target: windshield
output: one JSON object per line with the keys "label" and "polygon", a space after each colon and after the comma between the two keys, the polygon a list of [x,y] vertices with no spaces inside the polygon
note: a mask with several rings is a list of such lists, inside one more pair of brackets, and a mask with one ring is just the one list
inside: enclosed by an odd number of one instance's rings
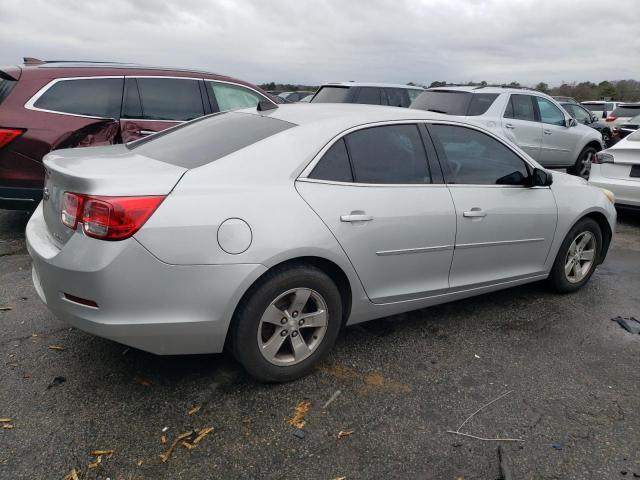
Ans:
{"label": "windshield", "polygon": [[423,93],[411,104],[410,108],[423,110],[452,115],[465,116],[476,116],[485,114],[499,94],[474,93],[461,91],[431,90]]}
{"label": "windshield", "polygon": [[235,112],[226,112],[205,117],[196,120],[126,145],[130,149],[142,155],[174,165],[189,169],[194,168],[207,164],[280,132],[292,128],[295,124],[272,118],[255,114]]}
{"label": "windshield", "polygon": [[327,86],[319,88],[320,89],[312,100],[313,103],[346,103],[349,92],[350,87],[334,86]]}
{"label": "windshield", "polygon": [[640,104],[635,105],[629,105],[619,106],[610,114],[614,117],[633,117],[640,114]]}
{"label": "windshield", "polygon": [[640,142],[640,130],[637,130],[630,134],[626,137],[628,141],[639,142]]}

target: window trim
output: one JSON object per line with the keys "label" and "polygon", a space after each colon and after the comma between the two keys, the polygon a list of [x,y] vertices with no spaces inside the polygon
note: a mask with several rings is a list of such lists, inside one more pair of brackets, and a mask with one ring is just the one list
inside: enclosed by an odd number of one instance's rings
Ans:
{"label": "window trim", "polygon": [[[270,103],[275,104],[274,102],[266,97],[258,91],[245,85],[232,82],[212,79],[203,79],[204,88],[206,92],[207,97],[211,104],[212,110],[215,103],[215,111],[221,112],[232,111],[234,110],[228,110],[222,111],[219,106],[218,101],[212,87],[210,90],[206,84],[207,82],[222,83],[246,89],[255,93],[259,96],[268,100]],[[249,106],[244,108],[250,108]]]}
{"label": "window trim", "polygon": [[[519,185],[496,185],[474,184],[448,184],[444,175],[444,171],[429,132],[429,137],[425,137],[419,125],[423,124],[428,133],[428,126],[439,124],[464,127],[481,132],[495,139],[521,159],[530,170],[541,167],[532,162],[514,149],[494,133],[471,124],[447,120],[429,120],[421,118],[418,119],[409,119],[372,122],[351,127],[337,134],[328,141],[303,169],[295,181],[336,185],[366,187],[473,187],[500,188],[540,188],[551,189],[546,187]],[[427,184],[393,184],[342,182],[308,178],[308,176],[329,149],[340,139],[353,132],[368,128],[396,124],[406,124],[417,125],[424,143],[430,143],[436,155],[434,159],[443,175],[442,183],[435,182],[438,171],[435,176],[430,162],[432,182]],[[430,161],[430,148],[425,144],[428,161]]]}
{"label": "window trim", "polygon": [[[100,79],[123,79],[123,89],[120,102],[120,113],[122,110],[122,96],[124,93],[124,83],[125,75],[116,75],[114,76],[96,76],[74,77],[63,77],[54,79],[49,82],[39,90],[24,104],[24,108],[30,110],[76,117],[98,119],[113,119],[110,117],[105,117],[85,115],[46,109],[34,106],[35,103],[54,85],[59,82],[64,81]],[[117,117],[115,120],[120,120]]]}
{"label": "window trim", "polygon": [[[107,117],[92,116],[45,109],[34,106],[35,102],[43,95],[54,85],[60,81],[75,80],[104,79],[123,79],[123,90],[122,94],[124,95],[124,84],[127,78],[156,78],[179,79],[204,81],[208,80],[243,87],[253,91],[262,97],[270,103],[276,105],[273,101],[256,89],[240,83],[224,80],[220,80],[208,78],[165,75],[99,75],[97,76],[88,76],[62,77],[54,79],[49,82],[40,89],[24,104],[24,108],[30,110],[57,114],[84,118],[103,119],[112,119]],[[183,120],[161,120],[141,119],[127,118],[126,121],[150,121],[180,123],[187,122]],[[123,99],[121,98],[120,112],[122,112],[123,103]],[[203,116],[207,115],[206,112]],[[205,99],[203,98],[203,104]]]}

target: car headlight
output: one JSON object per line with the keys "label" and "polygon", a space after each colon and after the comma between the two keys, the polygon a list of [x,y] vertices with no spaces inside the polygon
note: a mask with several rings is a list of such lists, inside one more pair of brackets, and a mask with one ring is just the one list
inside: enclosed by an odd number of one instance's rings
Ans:
{"label": "car headlight", "polygon": [[612,204],[615,204],[615,194],[609,190],[607,189],[601,188],[601,190]]}

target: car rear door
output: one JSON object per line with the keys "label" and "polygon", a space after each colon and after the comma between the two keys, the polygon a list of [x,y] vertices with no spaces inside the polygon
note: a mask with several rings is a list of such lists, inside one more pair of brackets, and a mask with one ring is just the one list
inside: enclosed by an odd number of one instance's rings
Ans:
{"label": "car rear door", "polygon": [[[391,124],[355,130],[326,148],[319,161],[297,181],[296,187],[299,193],[330,229],[354,266],[368,296],[375,303],[386,303],[422,297],[447,290],[455,233],[455,211],[451,197],[446,187],[429,166],[419,127],[415,124]],[[435,161],[435,154],[430,143],[426,147],[431,161]]]}
{"label": "car rear door", "polygon": [[516,94],[511,94],[503,115],[502,122],[502,127],[505,137],[521,148],[533,158],[539,161],[543,134],[542,126],[537,117],[532,95]]}
{"label": "car rear door", "polygon": [[543,137],[539,162],[546,167],[564,167],[571,166],[576,162],[577,158],[576,151],[581,140],[582,136],[579,129],[566,126],[566,118],[564,112],[550,100],[539,96],[534,96],[543,130]]}
{"label": "car rear door", "polygon": [[193,78],[157,77],[138,77],[126,77],[122,113],[120,117],[120,123],[122,139],[124,143],[132,141],[158,132],[181,123],[200,117],[211,111],[208,100],[203,95],[202,80]]}
{"label": "car rear door", "polygon": [[479,130],[458,125],[430,124],[429,128],[455,206],[457,231],[449,281],[451,289],[466,289],[494,283],[506,282],[543,274],[547,257],[554,237],[557,219],[557,209],[554,197],[549,187],[530,187],[531,167],[511,149],[497,139]]}

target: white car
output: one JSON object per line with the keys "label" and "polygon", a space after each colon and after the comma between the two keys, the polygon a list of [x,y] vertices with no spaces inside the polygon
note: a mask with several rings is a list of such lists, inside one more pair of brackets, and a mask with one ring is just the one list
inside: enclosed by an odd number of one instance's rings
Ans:
{"label": "white car", "polygon": [[509,87],[441,87],[428,89],[412,103],[411,108],[458,116],[484,127],[516,144],[542,165],[549,168],[566,168],[569,173],[587,178],[591,165],[591,159],[595,153],[605,148],[601,133],[587,126],[579,123],[566,112],[557,101],[547,95],[533,90]]}
{"label": "white car", "polygon": [[623,124],[627,123],[634,117],[640,114],[640,103],[621,103],[611,112],[610,112],[606,119],[606,124],[612,128],[617,129]]}
{"label": "white car", "polygon": [[419,86],[411,85],[380,83],[346,82],[336,82],[321,85],[310,101],[313,103],[351,103],[377,105],[385,105],[397,107],[409,107],[418,96],[424,92],[424,88]]}
{"label": "white car", "polygon": [[598,117],[602,119],[606,119],[609,113],[610,113],[622,102],[609,101],[593,100],[591,101],[587,101],[581,102],[581,106],[582,105],[593,113]]}
{"label": "white car", "polygon": [[610,148],[598,153],[594,160],[589,181],[593,185],[606,188],[615,194],[617,205],[633,207],[640,207],[640,130],[636,130]]}

